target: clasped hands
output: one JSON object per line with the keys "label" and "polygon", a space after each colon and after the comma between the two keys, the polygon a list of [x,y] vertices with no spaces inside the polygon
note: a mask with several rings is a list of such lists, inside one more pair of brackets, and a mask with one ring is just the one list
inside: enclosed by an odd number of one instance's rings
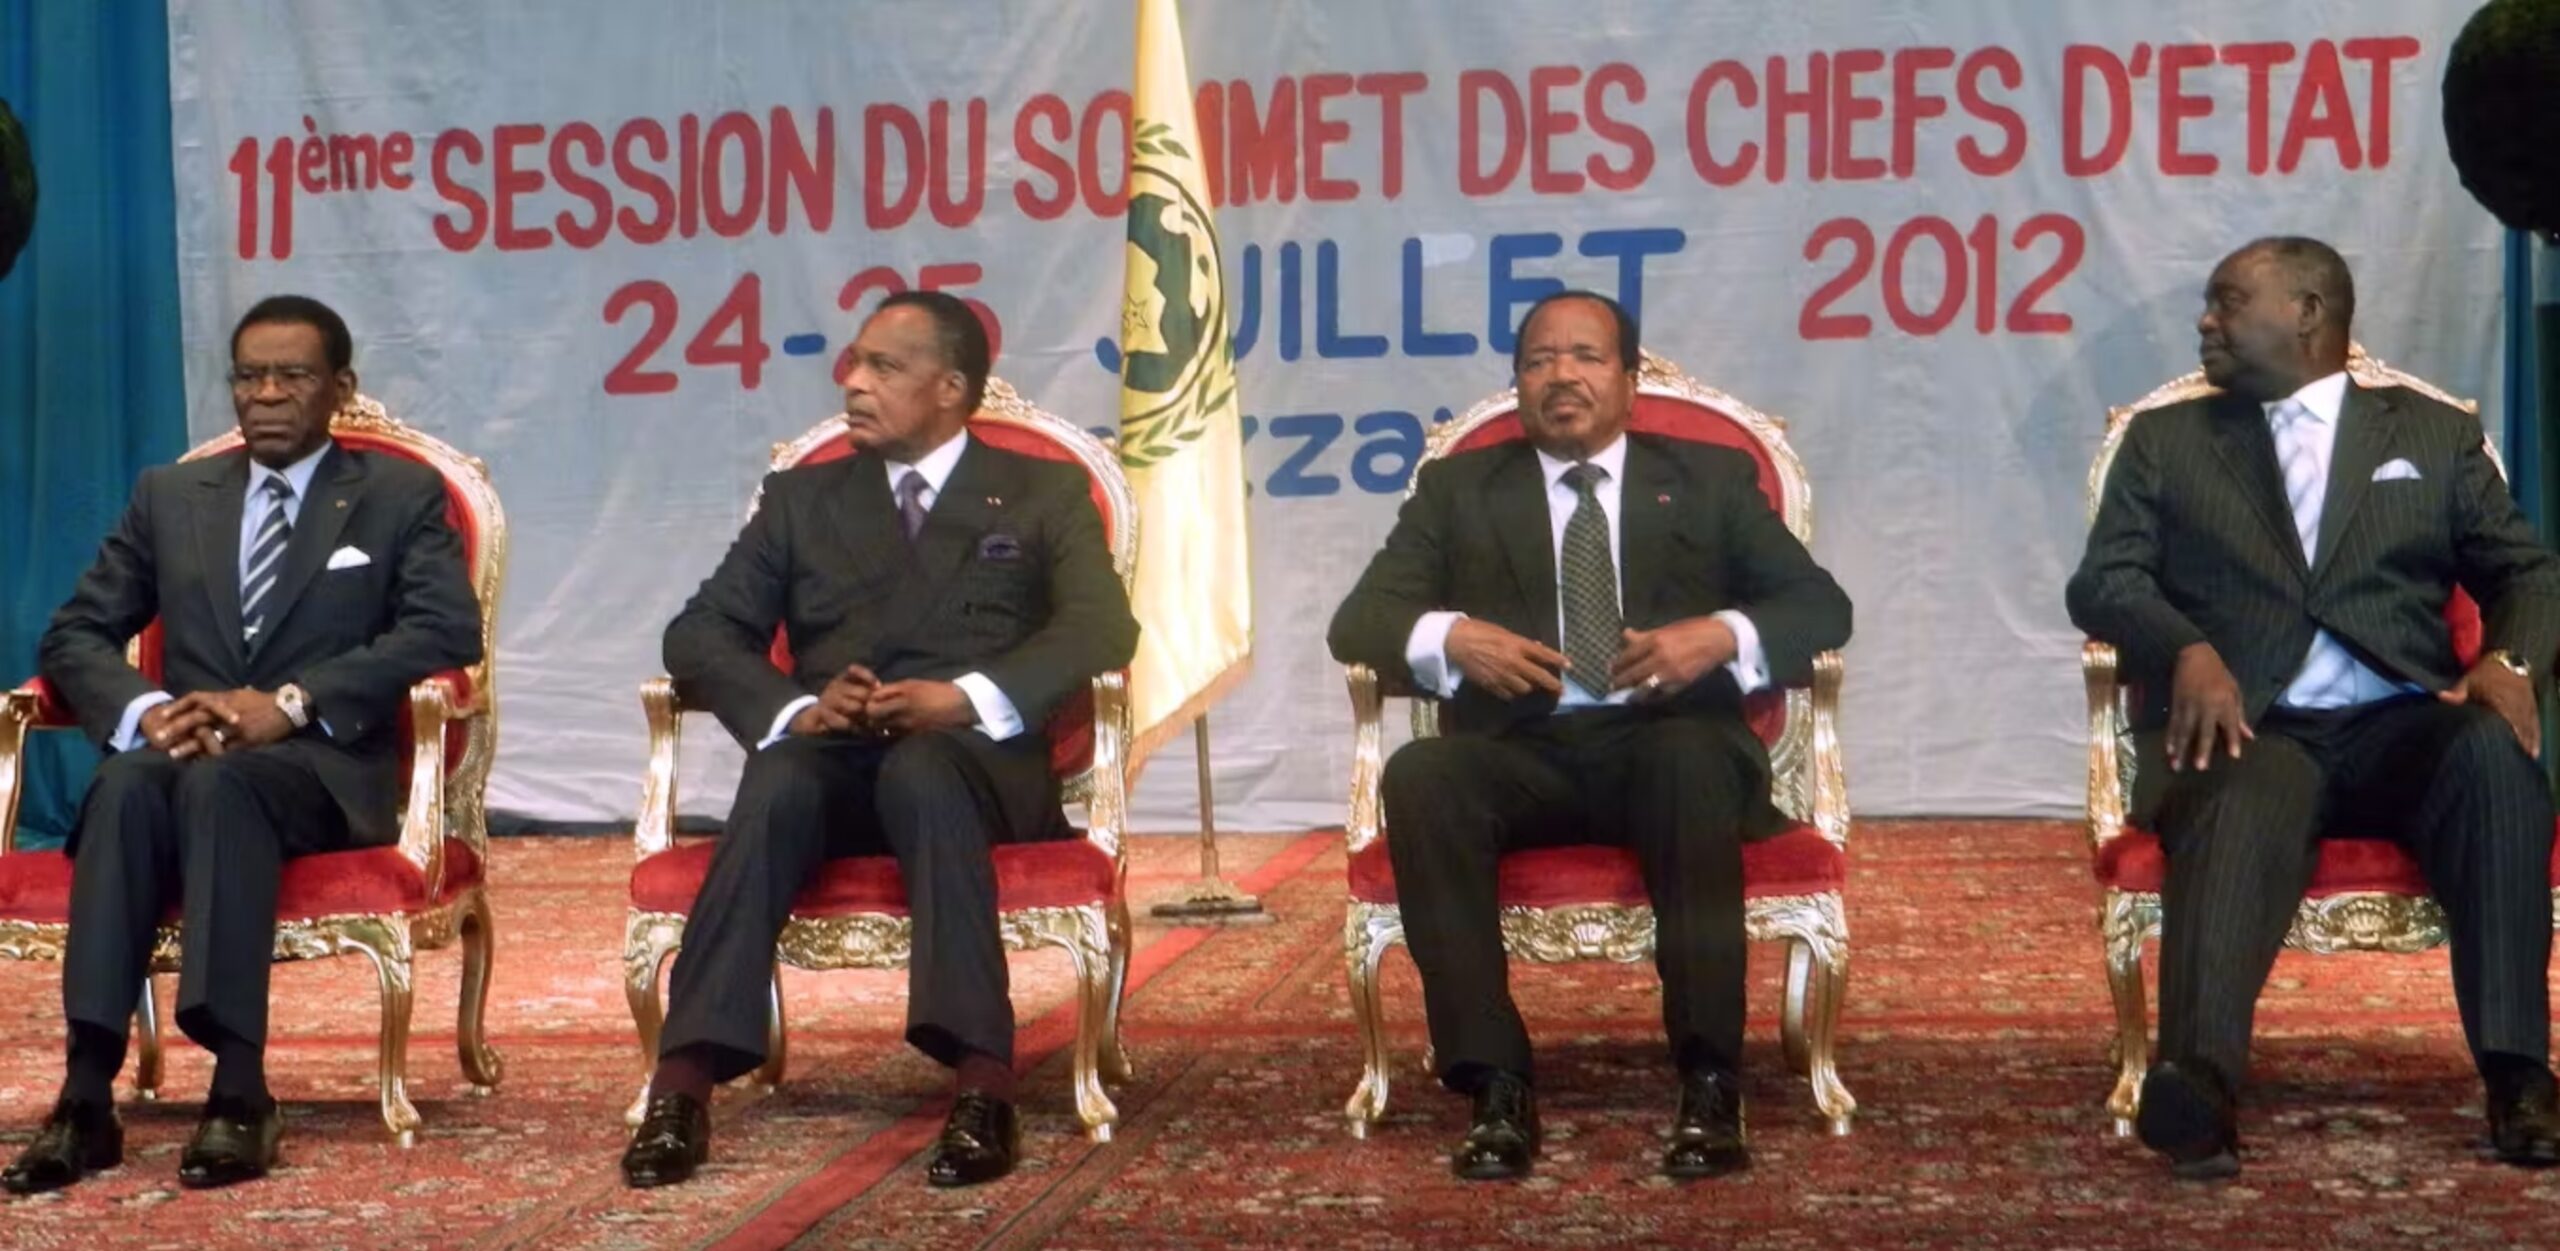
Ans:
{"label": "clasped hands", "polygon": [[885,738],[970,725],[977,720],[977,712],[964,690],[952,682],[914,679],[885,683],[863,665],[849,665],[830,680],[815,703],[801,710],[793,719],[788,730],[797,735],[836,735]]}
{"label": "clasped hands", "polygon": [[178,760],[222,755],[227,750],[269,745],[290,736],[296,730],[270,693],[242,687],[236,690],[194,692],[146,709],[137,727],[143,741]]}
{"label": "clasped hands", "polygon": [[[1671,698],[1704,675],[1734,660],[1739,644],[1728,625],[1712,617],[1694,617],[1649,630],[1626,629],[1606,681],[1608,692],[1633,687],[1638,703]],[[1468,680],[1507,700],[1534,690],[1561,696],[1570,661],[1557,650],[1496,625],[1471,617],[1461,617],[1452,624],[1444,644],[1445,656]]]}
{"label": "clasped hands", "polygon": [[[2237,682],[2210,643],[2188,644],[2176,655],[2165,744],[2170,771],[2208,770],[2217,752],[2238,760],[2244,743],[2254,739]],[[2436,697],[2444,703],[2477,705],[2490,709],[2507,722],[2529,754],[2539,756],[2541,725],[2531,682],[2493,660],[2483,659]]]}

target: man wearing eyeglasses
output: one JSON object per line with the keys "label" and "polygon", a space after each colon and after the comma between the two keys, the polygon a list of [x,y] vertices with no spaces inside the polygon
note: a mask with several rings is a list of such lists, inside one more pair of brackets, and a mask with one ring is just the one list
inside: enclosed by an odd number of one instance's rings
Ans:
{"label": "man wearing eyeglasses", "polygon": [[[88,792],[69,848],[75,864],[64,979],[68,1071],[57,1103],[31,1144],[0,1175],[0,1186],[20,1195],[57,1189],[122,1162],[122,1131],[110,1101],[160,918],[176,906],[185,935],[175,1023],[215,1058],[204,1114],[178,1162],[181,1185],[213,1188],[263,1176],[275,1163],[282,1122],[262,1069],[280,868],[288,857],[395,841],[397,717],[413,682],[481,658],[480,617],[439,474],[413,462],[338,447],[329,420],[355,392],[351,337],[339,315],[314,299],[279,295],[256,304],[234,329],[230,391],[246,450],[147,470],[117,526],[38,645],[41,675],[108,754]],[[126,663],[126,643],[156,618],[163,629],[158,681]]]}

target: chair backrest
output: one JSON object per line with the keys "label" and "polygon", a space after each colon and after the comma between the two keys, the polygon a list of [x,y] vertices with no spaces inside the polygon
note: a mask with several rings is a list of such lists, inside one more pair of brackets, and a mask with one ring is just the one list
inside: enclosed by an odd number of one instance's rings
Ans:
{"label": "chair backrest", "polygon": [[[968,425],[970,437],[1007,451],[1079,466],[1087,473],[1090,497],[1101,518],[1114,569],[1125,589],[1133,579],[1137,548],[1135,496],[1113,450],[1073,423],[1039,408],[999,378],[989,378],[981,406]],[[1081,801],[1089,792],[1093,752],[1094,713],[1089,689],[1063,703],[1044,729],[1051,743],[1052,771],[1063,780],[1069,801]],[[828,417],[797,438],[774,445],[769,465],[774,471],[857,456],[840,415]],[[786,633],[778,629],[770,654],[776,667],[788,672],[794,663]],[[761,501],[761,488],[747,509],[750,518]]]}
{"label": "chair backrest", "polygon": [[[1802,463],[1786,439],[1784,421],[1685,374],[1677,365],[1647,350],[1640,358],[1637,395],[1628,425],[1632,431],[1732,447],[1749,454],[1757,467],[1759,488],[1799,541],[1811,543],[1813,520],[1810,486]],[[1746,699],[1746,717],[1753,730],[1769,747],[1773,771],[1773,802],[1792,818],[1811,820],[1812,723],[1810,695],[1803,689],[1766,689]],[[1415,470],[1444,456],[1522,439],[1516,389],[1504,388],[1433,431]],[[1415,734],[1436,733],[1437,703],[1417,698],[1413,711]]]}
{"label": "chair backrest", "polygon": [[[481,618],[482,660],[467,670],[480,716],[448,722],[446,733],[446,768],[449,816],[460,805],[477,808],[494,755],[496,719],[495,679],[495,629],[506,561],[507,533],[503,510],[484,461],[391,417],[377,399],[353,394],[331,419],[331,436],[346,450],[393,455],[433,467],[443,477],[447,496],[447,519],[461,538]],[[157,682],[161,663],[161,626],[156,619],[128,646],[128,659]],[[179,459],[186,461],[243,453],[243,439],[235,428],[197,445]],[[409,752],[408,710],[404,700],[399,730],[403,760]],[[454,820],[454,827],[479,833],[479,821]]]}
{"label": "chair backrest", "polygon": [[[2094,522],[2109,471],[2132,420],[2144,413],[2220,393],[2198,369],[2177,377],[2132,402],[2108,410],[2106,432],[2087,479],[2085,504],[2088,518]],[[2403,387],[2477,417],[2478,402],[2457,396],[2368,354],[2360,343],[2350,343],[2347,370],[2352,384],[2364,388]],[[2443,610],[2457,658],[2466,667],[2477,659],[2483,646],[2484,627],[2478,604],[2457,585]],[[2137,754],[2131,750],[2125,700],[2121,696],[2116,703],[2114,733],[2119,739],[2119,774],[2123,801],[2129,806]],[[2495,444],[2483,434],[2483,448],[2503,479],[2506,471]]]}

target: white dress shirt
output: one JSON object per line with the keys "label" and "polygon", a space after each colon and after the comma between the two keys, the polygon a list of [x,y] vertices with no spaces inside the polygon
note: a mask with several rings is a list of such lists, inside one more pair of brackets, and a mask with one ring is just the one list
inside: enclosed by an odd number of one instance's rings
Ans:
{"label": "white dress shirt", "polygon": [[[969,699],[979,718],[974,728],[994,741],[1005,741],[1022,732],[1024,727],[1017,708],[997,686],[980,672],[970,672],[951,680]],[[928,514],[969,442],[965,430],[910,464],[893,460],[883,461],[893,500],[897,497],[898,485],[910,470],[922,474],[927,486],[918,499]],[[756,745],[760,749],[787,737],[792,720],[804,709],[820,701],[810,694],[786,704],[773,722],[769,734]]]}
{"label": "white dress shirt", "polygon": [[[2322,509],[2342,410],[2350,381],[2346,372],[2336,372],[2311,382],[2287,398],[2262,405],[2276,442],[2280,467],[2288,455],[2307,450],[2315,460],[2317,482],[2297,515],[2297,529],[2304,514],[2315,515]],[[2352,706],[2423,689],[2411,684],[2394,683],[2360,662],[2325,630],[2318,630],[2295,675],[2278,697],[2278,705],[2299,709],[2328,709]],[[2302,415],[2286,420],[2279,412],[2297,406]],[[2316,560],[2316,551],[2306,551],[2306,561]]]}
{"label": "white dress shirt", "polygon": [[[244,497],[235,582],[245,583],[253,544],[267,517],[266,480],[281,477],[292,490],[283,503],[288,525],[296,524],[319,463],[334,444],[325,441],[321,447],[280,471],[251,459]],[[173,697],[162,689],[144,693],[130,701],[108,746],[115,751],[131,750],[139,744],[139,721],[150,708],[172,701]]]}
{"label": "white dress shirt", "polygon": [[[1454,623],[1467,614],[1452,610],[1423,613],[1409,635],[1406,656],[1417,686],[1444,699],[1457,693],[1465,675],[1447,660],[1446,639]],[[1546,497],[1556,569],[1556,619],[1560,638],[1563,615],[1562,550],[1565,528],[1581,497],[1562,477],[1577,462],[1560,459],[1540,450],[1536,455],[1547,487]],[[1593,491],[1606,519],[1613,566],[1618,572],[1620,601],[1623,606],[1625,573],[1620,528],[1622,484],[1627,445],[1623,434],[1588,459],[1606,475]],[[1725,666],[1746,695],[1769,684],[1765,655],[1755,626],[1744,613],[1729,609],[1712,614],[1728,626],[1737,643],[1736,657]],[[1634,694],[1632,687],[1604,693],[1593,689],[1608,676],[1568,674],[1557,710],[1630,702]]]}

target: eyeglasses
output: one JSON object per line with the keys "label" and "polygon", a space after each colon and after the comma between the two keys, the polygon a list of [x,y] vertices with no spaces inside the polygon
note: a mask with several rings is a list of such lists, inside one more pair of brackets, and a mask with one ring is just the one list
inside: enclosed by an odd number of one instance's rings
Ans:
{"label": "eyeglasses", "polygon": [[265,381],[271,378],[290,391],[306,391],[315,387],[323,376],[321,372],[302,365],[262,366],[234,366],[227,375],[235,391],[252,392],[261,389]]}

